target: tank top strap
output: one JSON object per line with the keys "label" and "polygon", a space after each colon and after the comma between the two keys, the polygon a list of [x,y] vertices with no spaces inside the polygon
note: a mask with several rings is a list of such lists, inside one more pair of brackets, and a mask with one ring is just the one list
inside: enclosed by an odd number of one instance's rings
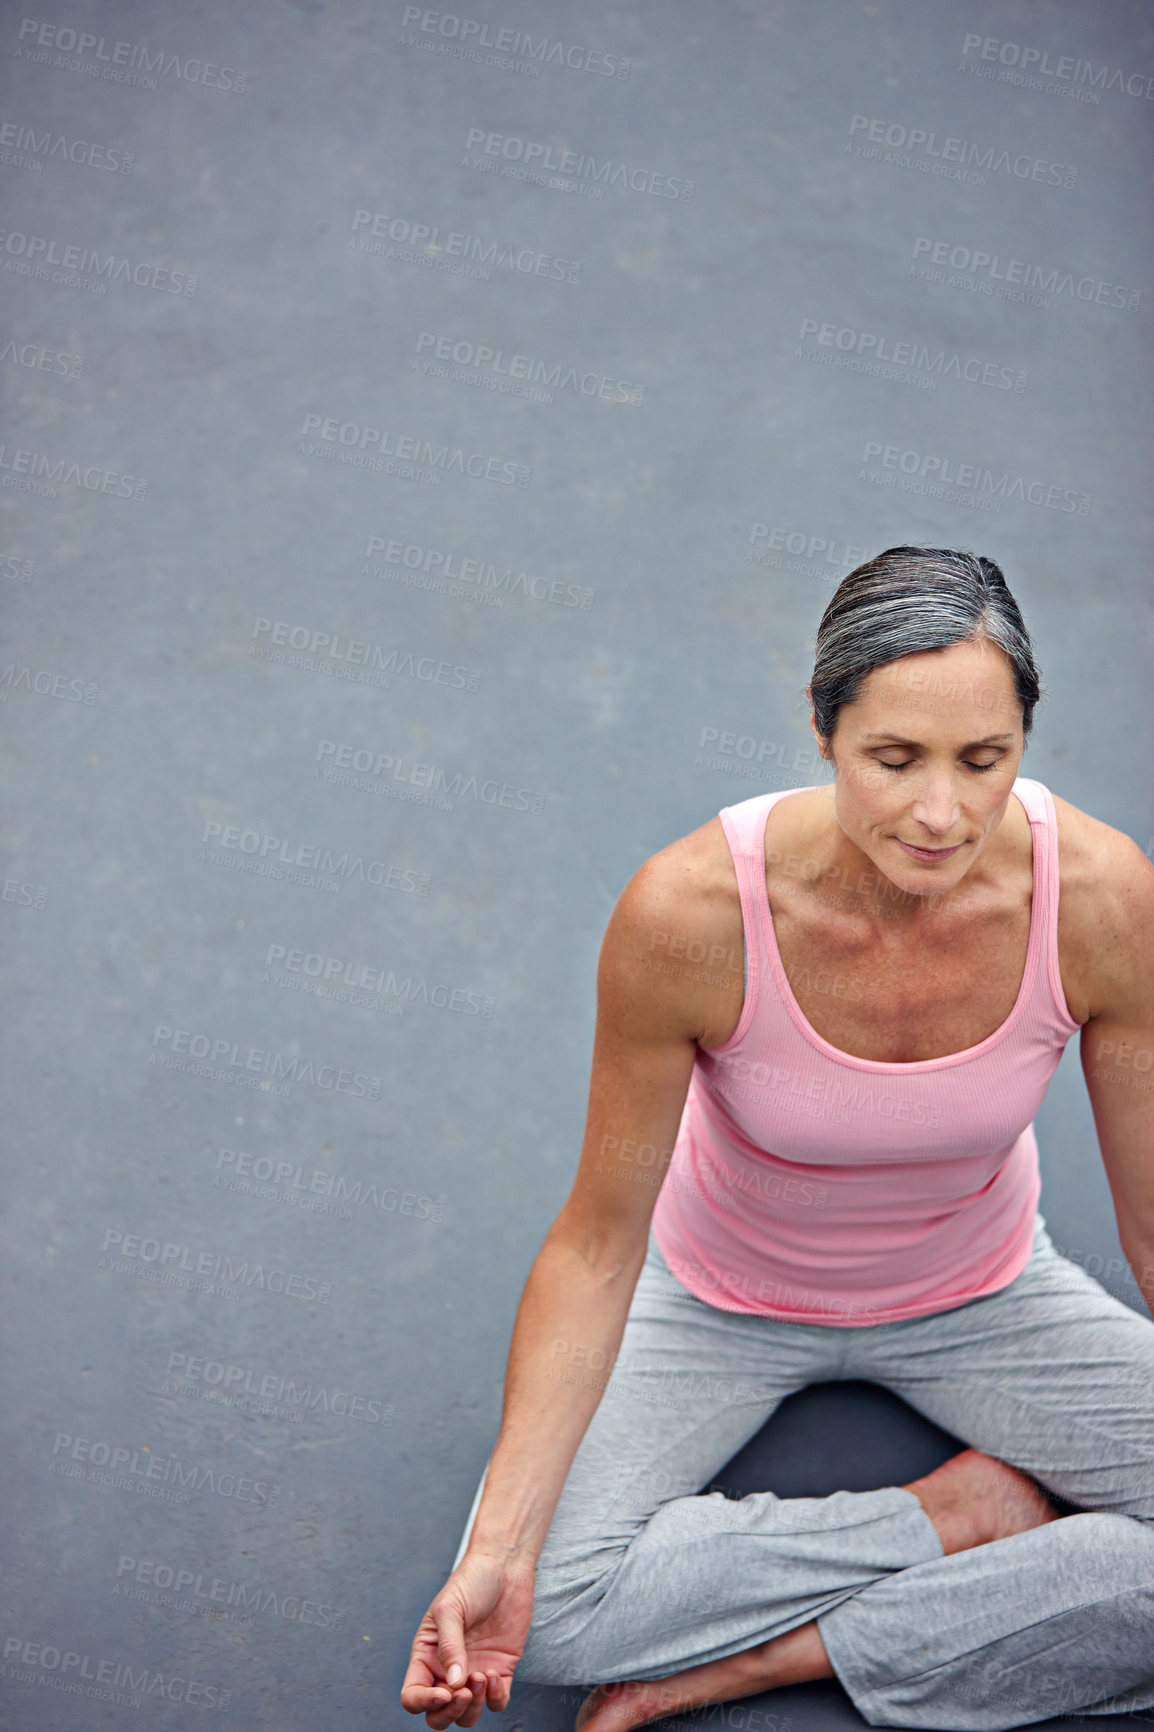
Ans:
{"label": "tank top strap", "polygon": [[1035,856],[1034,891],[1040,905],[1032,909],[1032,926],[1039,929],[1041,947],[1035,993],[1050,1000],[1046,1008],[1053,1011],[1062,1027],[1072,1032],[1080,1026],[1070,1015],[1062,986],[1058,946],[1058,919],[1060,888],[1056,813],[1050,791],[1040,782],[1027,778],[1017,778],[1012,789],[1023,805],[1030,823],[1032,843]]}
{"label": "tank top strap", "polygon": [[786,794],[809,790],[783,789],[756,796],[721,810],[718,814],[728,841],[736,872],[741,906],[744,943],[744,1003],[738,1025],[726,1046],[736,1042],[745,1032],[755,1013],[763,979],[772,979],[767,949],[764,923],[769,914],[765,882],[765,830],[769,812],[775,802]]}

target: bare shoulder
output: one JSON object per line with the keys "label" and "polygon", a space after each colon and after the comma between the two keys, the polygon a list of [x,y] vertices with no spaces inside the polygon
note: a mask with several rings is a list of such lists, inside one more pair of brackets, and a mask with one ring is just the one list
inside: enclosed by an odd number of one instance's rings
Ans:
{"label": "bare shoulder", "polygon": [[1138,978],[1154,976],[1154,866],[1130,836],[1088,814],[1057,795],[1052,795],[1057,821],[1060,882],[1059,934],[1065,980],[1067,961],[1093,1016],[1103,1000],[1121,990],[1128,991]]}
{"label": "bare shoulder", "polygon": [[679,839],[646,860],[625,887],[615,907],[605,935],[600,970],[602,984],[645,981],[645,996],[657,1015],[671,1018],[704,1044],[722,1044],[716,1037],[730,1019],[735,1026],[742,1002],[743,931],[739,891],[733,861],[720,819],[715,817],[697,830]]}
{"label": "bare shoulder", "polygon": [[1154,866],[1131,837],[1085,812],[1052,793],[1057,821],[1062,895],[1072,893],[1076,898],[1121,899],[1122,904],[1131,904],[1136,914],[1142,906],[1154,910]]}
{"label": "bare shoulder", "polygon": [[634,936],[645,940],[646,947],[681,956],[688,946],[711,945],[736,935],[741,942],[741,908],[735,868],[720,818],[714,817],[704,826],[667,846],[644,862],[625,889],[617,907]]}

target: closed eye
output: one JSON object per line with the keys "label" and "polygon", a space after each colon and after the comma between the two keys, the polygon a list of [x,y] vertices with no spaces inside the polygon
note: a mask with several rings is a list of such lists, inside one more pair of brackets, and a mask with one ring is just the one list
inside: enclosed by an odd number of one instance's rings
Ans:
{"label": "closed eye", "polygon": [[[996,767],[1001,760],[995,760],[985,764],[978,764],[968,760],[963,760],[967,767],[977,773],[985,773]],[[911,759],[900,763],[894,763],[884,760],[876,760],[882,767],[900,773],[916,761]]]}

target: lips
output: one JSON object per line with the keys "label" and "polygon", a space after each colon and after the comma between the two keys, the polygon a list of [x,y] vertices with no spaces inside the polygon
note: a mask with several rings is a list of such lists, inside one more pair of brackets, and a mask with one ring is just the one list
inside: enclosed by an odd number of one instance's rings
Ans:
{"label": "lips", "polygon": [[928,863],[932,863],[949,859],[957,852],[963,844],[959,844],[943,849],[925,849],[894,838],[910,857]]}

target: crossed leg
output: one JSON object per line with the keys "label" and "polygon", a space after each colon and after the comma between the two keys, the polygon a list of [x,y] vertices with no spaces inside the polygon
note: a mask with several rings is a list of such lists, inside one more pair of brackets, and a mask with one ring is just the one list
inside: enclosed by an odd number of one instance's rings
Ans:
{"label": "crossed leg", "polygon": [[[838,1676],[867,1720],[882,1725],[1007,1728],[1062,1712],[1119,1713],[1154,1703],[1154,1325],[1110,1298],[1092,1278],[1057,1256],[1043,1231],[1028,1269],[1000,1295],[927,1318],[857,1333],[856,1374],[884,1384],[973,1446],[938,1472],[943,1476],[969,1473],[975,1514],[984,1500],[974,1473],[992,1474],[1036,1497],[1025,1474],[1088,1513],[1050,1528],[1055,1512],[1045,1504],[1017,1525],[989,1521],[976,1537],[938,1532],[942,1556],[877,1570],[873,1581],[850,1589],[816,1618],[735,1653],[643,1681],[599,1687],[583,1706],[578,1724],[586,1732],[622,1732],[673,1711],[815,1677]],[[909,1485],[936,1529],[933,1476]]]}
{"label": "crossed leg", "polygon": [[[816,1619],[739,1654],[681,1671],[661,1680],[598,1686],[580,1708],[576,1723],[577,1732],[626,1732],[672,1714],[787,1685],[835,1677]],[[916,1496],[932,1522],[946,1556],[1047,1524],[1059,1516],[1042,1491],[1027,1477],[991,1457],[971,1449],[956,1455],[934,1472],[902,1487]]]}

